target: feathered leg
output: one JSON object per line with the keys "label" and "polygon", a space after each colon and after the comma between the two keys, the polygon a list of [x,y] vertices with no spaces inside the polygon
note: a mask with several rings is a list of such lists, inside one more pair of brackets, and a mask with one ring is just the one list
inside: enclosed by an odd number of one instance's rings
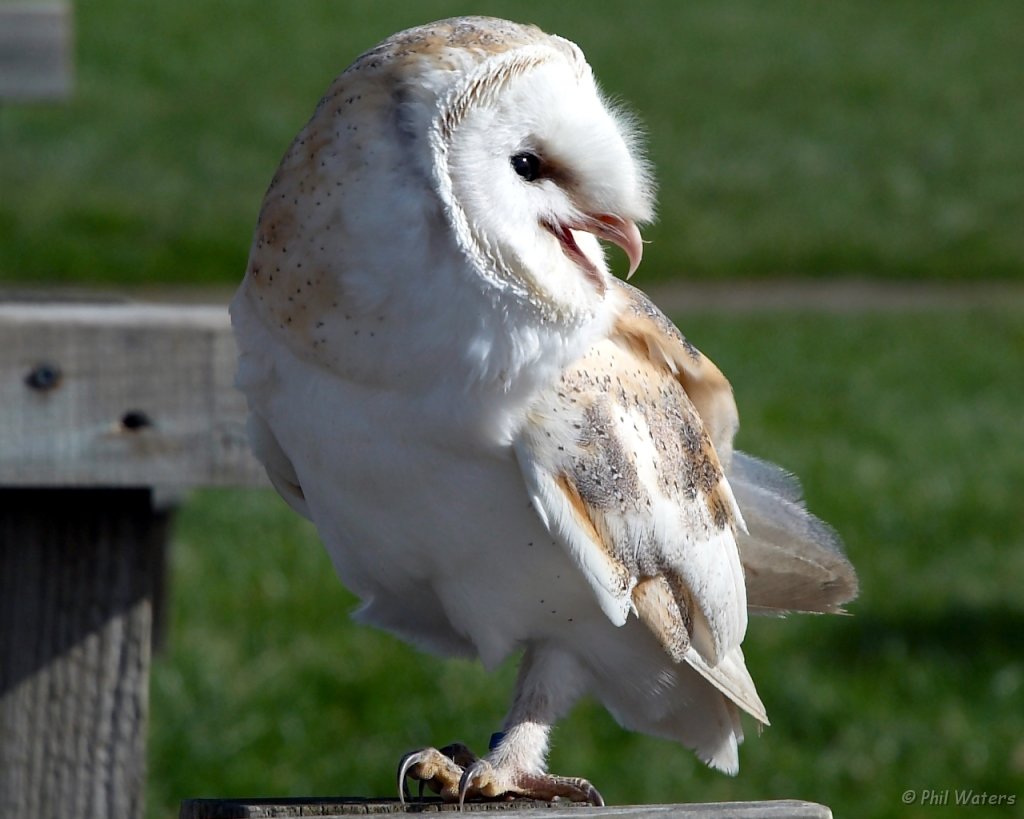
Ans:
{"label": "feathered leg", "polygon": [[469,762],[464,756],[461,765],[449,756],[433,749],[425,749],[406,756],[400,769],[401,785],[407,775],[420,780],[447,799],[522,797],[548,801],[558,798],[604,805],[601,795],[586,779],[551,775],[545,771],[549,732],[554,722],[568,710],[582,692],[584,673],[574,658],[563,652],[545,647],[533,646],[527,650],[521,663],[512,707],[505,721],[503,732],[492,739],[492,748],[485,757]]}

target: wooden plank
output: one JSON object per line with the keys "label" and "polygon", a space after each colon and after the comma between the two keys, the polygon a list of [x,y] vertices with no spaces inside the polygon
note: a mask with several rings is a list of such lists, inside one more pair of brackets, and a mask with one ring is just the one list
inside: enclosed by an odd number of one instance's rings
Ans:
{"label": "wooden plank", "polygon": [[203,486],[267,486],[264,473],[249,451],[245,431],[246,401],[232,385],[237,355],[226,310],[223,306],[130,304],[0,303],[0,486],[140,486],[176,489]]}
{"label": "wooden plank", "polygon": [[[510,802],[469,802],[464,809],[471,812],[502,811],[502,819],[536,819],[542,814],[545,819],[580,819],[587,817],[625,819],[758,819],[832,819],[831,809],[823,805],[797,800],[621,806],[597,808],[586,805],[515,800]],[[182,803],[178,819],[266,819],[281,817],[319,817],[326,819],[356,815],[400,813],[406,810],[396,799],[371,799],[351,797],[329,798],[255,799],[189,799]],[[410,803],[409,812],[445,812],[460,810],[457,805],[432,799]]]}
{"label": "wooden plank", "polygon": [[169,512],[154,508],[150,492],[142,489],[0,489],[0,808],[0,816],[63,819],[67,817],[134,819],[143,816],[149,674],[153,601],[164,565]]}
{"label": "wooden plank", "polygon": [[34,4],[0,4],[0,101],[55,100],[70,96],[73,84],[72,35],[72,13],[69,5],[56,3]]}

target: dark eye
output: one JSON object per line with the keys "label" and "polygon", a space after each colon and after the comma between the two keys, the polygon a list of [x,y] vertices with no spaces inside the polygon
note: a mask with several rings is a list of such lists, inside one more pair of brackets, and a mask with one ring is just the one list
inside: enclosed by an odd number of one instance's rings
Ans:
{"label": "dark eye", "polygon": [[510,160],[515,173],[528,182],[534,181],[540,176],[541,168],[541,163],[539,158],[534,153],[524,152],[512,156]]}

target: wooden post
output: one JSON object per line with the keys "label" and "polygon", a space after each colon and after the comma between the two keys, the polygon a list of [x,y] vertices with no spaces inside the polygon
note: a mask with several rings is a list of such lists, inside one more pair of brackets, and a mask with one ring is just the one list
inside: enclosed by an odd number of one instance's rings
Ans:
{"label": "wooden post", "polygon": [[226,309],[212,306],[182,306],[0,303],[0,816],[14,819],[72,817],[130,819],[143,816],[149,676],[154,612],[165,580],[165,555],[172,511],[160,501],[195,486],[265,484],[244,440],[244,400],[232,387],[235,356]]}
{"label": "wooden post", "polygon": [[72,15],[70,7],[65,3],[5,3],[0,4],[0,101],[18,101],[58,100],[70,96],[73,84],[72,55]]}
{"label": "wooden post", "polygon": [[0,667],[0,815],[12,817],[77,816],[130,817],[141,816],[145,767],[152,604],[157,578],[163,570],[167,515],[153,509],[150,491],[143,489],[2,489],[0,497]]}

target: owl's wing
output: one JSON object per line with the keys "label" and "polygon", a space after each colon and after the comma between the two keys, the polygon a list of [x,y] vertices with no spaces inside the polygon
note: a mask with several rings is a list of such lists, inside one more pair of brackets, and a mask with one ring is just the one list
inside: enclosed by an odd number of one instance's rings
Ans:
{"label": "owl's wing", "polygon": [[620,626],[633,610],[674,661],[687,663],[758,720],[768,722],[738,648],[748,623],[744,577],[735,539],[743,521],[714,444],[728,451],[736,424],[735,407],[727,381],[638,291],[623,287],[618,295],[627,301],[613,332],[564,372],[558,384],[538,397],[516,442],[516,451],[534,507],[553,535],[561,540],[592,587],[605,614]]}
{"label": "owl's wing", "polygon": [[676,376],[697,410],[708,431],[739,506],[745,526],[737,532],[737,542],[745,575],[748,611],[771,614],[794,612],[836,613],[859,593],[856,572],[843,552],[841,541],[833,529],[806,509],[798,479],[772,463],[733,450],[732,440],[739,423],[730,385],[719,370],[685,340],[674,325],[638,290],[618,281],[619,288],[629,303],[619,330],[632,339],[635,347],[642,351],[646,346],[652,359],[665,362],[665,367]]}
{"label": "owl's wing", "polygon": [[247,425],[250,443],[254,453],[263,466],[272,484],[282,498],[298,513],[307,519],[312,519],[301,484],[294,466],[285,453],[269,425],[261,415],[254,411],[249,414]]}
{"label": "owl's wing", "polygon": [[738,532],[738,544],[746,578],[748,611],[760,614],[779,614],[787,612],[843,613],[842,605],[857,597],[858,581],[855,569],[843,553],[841,541],[833,529],[806,509],[798,479],[778,466],[736,451],[726,472],[747,526],[747,532]]}

